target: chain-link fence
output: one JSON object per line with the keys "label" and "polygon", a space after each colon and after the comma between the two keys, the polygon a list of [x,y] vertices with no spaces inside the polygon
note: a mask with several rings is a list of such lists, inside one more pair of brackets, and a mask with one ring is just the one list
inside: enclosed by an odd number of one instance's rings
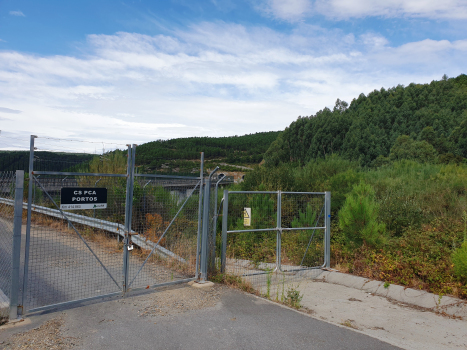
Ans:
{"label": "chain-link fence", "polygon": [[200,182],[199,178],[193,178],[153,175],[137,175],[134,186],[132,227],[145,244],[134,250],[130,256],[129,285],[132,289],[179,281],[195,277],[196,267],[196,252],[198,232],[199,206],[199,190]]}
{"label": "chain-link fence", "polygon": [[[42,148],[31,136],[30,171],[24,184],[28,189],[26,201],[22,201],[23,185],[21,181],[21,198],[15,198],[15,173],[0,173],[0,288],[7,301],[16,282],[18,312],[31,312],[106,296],[119,295],[135,290],[199,279],[203,282],[218,271],[234,276],[268,297],[283,295],[285,285],[312,274],[314,269],[329,265],[330,193],[297,193],[276,191],[242,192],[219,191],[224,184],[222,177],[215,177],[216,168],[207,178],[152,174],[136,174],[135,169],[136,145],[128,146],[126,151],[119,150],[89,158],[79,156],[63,159],[49,154],[53,147],[49,139],[46,152],[37,157],[33,150]],[[20,251],[12,255],[21,240],[24,245],[24,254],[21,258],[23,275],[19,273]],[[28,210],[22,239],[21,228],[21,210]],[[10,319],[16,313],[16,309],[10,308]],[[200,162],[203,175],[203,155]]]}
{"label": "chain-link fence", "polygon": [[283,297],[285,286],[291,283],[298,283],[302,278],[314,276],[316,270],[328,264],[326,259],[329,254],[329,223],[326,219],[330,214],[330,196],[323,193],[310,193],[260,191],[256,192],[224,191],[224,203],[222,231],[222,271],[228,275],[238,276],[245,283],[262,294],[275,298]]}
{"label": "chain-link fence", "polygon": [[[28,228],[29,234],[29,252],[27,270],[26,292],[23,300],[26,309],[33,309],[42,306],[95,297],[121,291],[123,282],[122,275],[123,262],[122,258],[126,199],[125,191],[126,175],[119,177],[69,175],[64,182],[64,175],[53,175],[44,174],[32,177],[35,199],[31,208],[31,224]],[[75,210],[61,210],[60,193],[66,188],[77,191],[81,188],[107,188],[107,208]]]}
{"label": "chain-link fence", "polygon": [[12,256],[13,238],[14,216],[14,207],[11,205],[15,197],[15,189],[16,173],[11,171],[12,172],[0,172],[0,197],[2,198],[0,201],[0,323],[9,316],[9,306],[11,294],[12,270]]}
{"label": "chain-link fence", "polygon": [[[75,162],[47,159],[45,152],[38,159],[31,150],[30,163],[30,177],[28,181],[27,219],[24,260],[24,274],[21,292],[24,311],[33,312],[69,303],[125,293],[133,290],[192,280],[197,276],[199,223],[200,213],[200,178],[135,173],[135,146],[128,146],[127,152],[118,151],[98,156],[84,162]],[[31,137],[31,149],[40,148],[40,140]],[[105,193],[105,200],[99,197]],[[54,164],[58,167],[54,172]]]}

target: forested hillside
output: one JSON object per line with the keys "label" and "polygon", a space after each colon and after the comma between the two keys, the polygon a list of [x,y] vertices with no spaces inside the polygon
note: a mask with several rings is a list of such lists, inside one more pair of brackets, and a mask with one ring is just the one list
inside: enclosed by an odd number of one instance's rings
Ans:
{"label": "forested hillside", "polygon": [[[281,132],[273,131],[240,136],[224,137],[197,137],[155,141],[139,145],[136,152],[136,165],[140,173],[145,172],[151,173],[158,172],[184,174],[199,172],[200,151],[205,153],[206,168],[212,168],[219,164],[225,172],[239,170],[238,166],[259,164],[263,159],[264,153]],[[78,165],[83,169],[88,167],[87,162],[96,156],[89,154],[78,154],[35,151],[35,164],[36,170],[47,170],[62,171]],[[19,170],[28,171],[29,151],[0,151],[0,171]]]}
{"label": "forested hillside", "polygon": [[[202,137],[182,138],[167,140],[160,140],[147,143],[137,147],[136,156],[136,165],[141,168],[141,172],[153,172],[162,169],[167,169],[167,171],[183,172],[189,172],[194,169],[199,169],[200,152],[204,152],[208,167],[222,163],[234,165],[248,165],[259,164],[262,160],[265,152],[276,138],[279,132],[271,131],[273,132],[264,132],[240,136],[224,137]],[[234,170],[225,165],[223,165],[223,170]]]}
{"label": "forested hillside", "polygon": [[467,298],[467,75],[422,85],[416,84],[374,91],[366,96],[362,94],[349,104],[338,100],[333,110],[325,108],[313,116],[300,118],[291,124],[271,145],[265,155],[265,166],[259,166],[245,176],[245,181],[235,186],[241,190],[330,191],[332,218],[331,239],[332,267],[341,271],[437,293]]}
{"label": "forested hillside", "polygon": [[280,163],[295,162],[301,165],[312,159],[322,158],[330,154],[338,154],[346,159],[356,161],[363,166],[378,166],[390,160],[401,159],[412,159],[424,161],[432,161],[436,158],[442,162],[458,162],[467,157],[467,76],[463,74],[455,78],[445,79],[427,84],[411,84],[406,87],[401,86],[373,91],[366,96],[362,94],[349,104],[338,99],[333,110],[326,108],[309,117],[300,117],[287,128],[270,147],[265,155],[266,166],[275,166]]}
{"label": "forested hillside", "polygon": [[[94,155],[88,154],[77,154],[71,153],[36,151],[35,156],[34,166],[36,170],[47,171],[63,171],[77,165],[92,159]],[[23,170],[27,172],[29,171],[29,151],[0,151],[0,171],[10,171]]]}

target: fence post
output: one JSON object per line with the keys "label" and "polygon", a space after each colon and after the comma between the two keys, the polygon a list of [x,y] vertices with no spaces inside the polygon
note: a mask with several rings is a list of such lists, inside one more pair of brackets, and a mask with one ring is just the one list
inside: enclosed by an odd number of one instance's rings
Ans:
{"label": "fence post", "polygon": [[199,265],[200,249],[200,245],[202,232],[202,225],[203,203],[203,192],[204,170],[204,152],[201,152],[201,157],[200,178],[199,199],[198,222],[197,242],[196,255],[196,268],[195,275],[196,279],[199,279]]}
{"label": "fence post", "polygon": [[133,193],[134,181],[134,175],[135,155],[136,145],[131,146],[128,145],[127,175],[126,197],[125,208],[125,230],[123,256],[123,292],[126,293],[128,284],[129,258],[129,251],[131,226],[132,212]]}
{"label": "fence post", "polygon": [[18,309],[18,315],[22,315],[24,311],[24,304],[27,291],[28,274],[29,264],[29,254],[30,240],[31,220],[31,216],[33,188],[33,176],[34,154],[34,141],[37,136],[31,134],[30,139],[30,144],[29,167],[28,192],[27,215],[26,237],[25,242],[25,250],[24,271],[23,278],[22,299]]}
{"label": "fence post", "polygon": [[330,261],[331,253],[330,244],[331,246],[330,240],[330,236],[331,214],[331,192],[325,192],[325,247],[325,264],[326,268],[330,268],[331,266]]}
{"label": "fence post", "polygon": [[24,170],[17,170],[16,173],[15,196],[14,209],[13,243],[12,250],[12,269],[11,282],[10,305],[10,309],[9,318],[11,322],[18,317],[18,298],[19,294],[20,276],[19,272],[20,268],[21,240],[22,219],[23,203],[24,181]]}
{"label": "fence post", "polygon": [[228,190],[224,190],[223,208],[222,227],[222,241],[221,262],[221,273],[225,273],[226,263],[226,257],[227,235],[227,227],[228,221],[227,223],[228,215]]}
{"label": "fence post", "polygon": [[202,232],[201,247],[201,282],[205,282],[207,279],[207,274],[208,252],[208,239],[209,219],[209,215],[210,183],[210,179],[208,178],[205,188],[204,195],[203,222],[202,220],[203,226]]}
{"label": "fence post", "polygon": [[278,191],[277,204],[277,228],[276,249],[276,267],[280,272],[281,268],[281,235],[282,237],[281,216],[282,216],[281,209],[282,194],[281,191]]}

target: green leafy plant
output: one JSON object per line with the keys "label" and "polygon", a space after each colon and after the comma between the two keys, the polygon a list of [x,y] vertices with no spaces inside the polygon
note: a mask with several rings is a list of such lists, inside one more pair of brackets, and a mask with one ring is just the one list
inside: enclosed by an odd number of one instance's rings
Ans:
{"label": "green leafy plant", "polygon": [[366,244],[372,246],[381,246],[385,241],[385,225],[377,221],[379,208],[375,200],[375,192],[371,185],[361,182],[353,188],[352,192],[348,195],[342,208],[339,212],[339,226],[342,230],[347,240],[358,245]]}
{"label": "green leafy plant", "polygon": [[454,266],[453,268],[454,270],[454,275],[462,282],[467,283],[467,241],[464,241],[461,246],[454,251],[451,258],[452,258],[452,262]]}
{"label": "green leafy plant", "polygon": [[268,268],[267,271],[267,275],[266,273],[267,281],[266,279],[267,285],[266,298],[270,299],[270,293],[272,281],[272,273],[271,269]]}
{"label": "green leafy plant", "polygon": [[467,214],[464,210],[462,218],[464,225],[464,240],[460,248],[455,249],[451,257],[454,268],[454,275],[462,282],[467,283]]}
{"label": "green leafy plant", "polygon": [[299,286],[295,287],[291,286],[287,291],[287,293],[285,301],[286,304],[294,308],[299,309],[301,306],[301,302],[303,298],[303,296],[296,288]]}

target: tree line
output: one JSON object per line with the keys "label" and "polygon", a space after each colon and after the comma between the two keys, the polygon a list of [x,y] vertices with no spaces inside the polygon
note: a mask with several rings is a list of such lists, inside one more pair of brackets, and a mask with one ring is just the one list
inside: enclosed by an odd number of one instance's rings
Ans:
{"label": "tree line", "polygon": [[362,93],[349,104],[338,99],[333,109],[325,108],[308,117],[300,117],[282,132],[265,153],[266,166],[275,166],[281,163],[291,163],[304,164],[312,159],[323,158],[331,154],[338,154],[345,159],[356,161],[363,166],[379,166],[388,161],[402,159],[411,159],[421,161],[459,162],[467,157],[467,75],[463,74],[455,78],[444,78],[440,81],[433,81],[429,84],[417,84],[413,83],[406,87],[399,85],[394,88],[375,90],[367,95]]}

